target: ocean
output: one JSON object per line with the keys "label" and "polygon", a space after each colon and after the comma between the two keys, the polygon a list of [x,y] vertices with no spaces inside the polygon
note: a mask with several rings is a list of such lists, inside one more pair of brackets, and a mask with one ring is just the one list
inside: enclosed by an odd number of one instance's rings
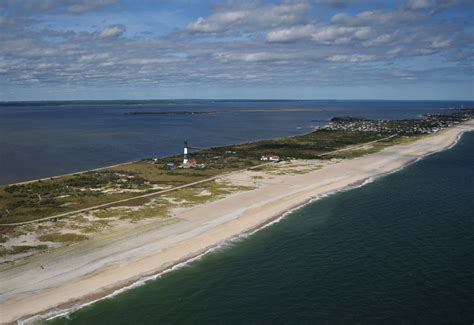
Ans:
{"label": "ocean", "polygon": [[[194,147],[203,148],[305,133],[325,124],[334,116],[352,116],[393,119],[416,118],[428,112],[440,112],[463,106],[474,106],[474,102],[444,101],[403,101],[319,100],[315,101],[193,100],[154,100],[148,101],[110,101],[0,102],[0,185],[91,169],[144,158],[166,156],[180,153],[185,139]],[[173,112],[177,111],[214,112],[206,115],[131,115],[126,113],[139,112]]]}
{"label": "ocean", "polygon": [[455,146],[448,150],[428,156],[396,172],[377,179],[361,187],[341,192],[322,198],[288,214],[285,218],[247,237],[229,243],[223,247],[181,268],[135,288],[88,306],[64,317],[51,320],[50,324],[379,324],[471,324],[474,320],[474,131],[465,134]]}

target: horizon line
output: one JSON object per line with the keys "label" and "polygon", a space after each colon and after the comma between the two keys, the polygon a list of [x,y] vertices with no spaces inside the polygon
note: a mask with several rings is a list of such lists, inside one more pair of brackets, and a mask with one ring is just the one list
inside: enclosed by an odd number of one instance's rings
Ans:
{"label": "horizon line", "polygon": [[124,101],[165,101],[276,101],[274,102],[283,101],[431,101],[435,102],[444,101],[459,102],[466,101],[470,101],[474,102],[474,99],[379,99],[375,98],[353,99],[349,98],[345,99],[328,98],[322,99],[306,99],[284,98],[279,99],[263,98],[227,98],[229,99],[221,98],[176,98],[136,99],[122,98],[120,99],[45,99],[23,100],[0,100],[0,104],[7,103],[24,103],[47,102],[101,102]]}

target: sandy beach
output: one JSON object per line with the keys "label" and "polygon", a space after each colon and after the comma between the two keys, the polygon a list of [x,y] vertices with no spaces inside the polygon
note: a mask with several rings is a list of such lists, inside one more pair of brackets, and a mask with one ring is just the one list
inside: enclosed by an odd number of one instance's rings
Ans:
{"label": "sandy beach", "polygon": [[166,225],[160,223],[141,226],[97,237],[89,241],[40,255],[12,264],[0,266],[0,275],[2,282],[0,289],[0,310],[2,323],[9,323],[35,315],[48,313],[100,298],[148,276],[162,272],[176,265],[206,252],[243,233],[248,233],[278,218],[288,211],[320,196],[360,184],[368,179],[392,172],[425,155],[445,149],[454,144],[462,132],[474,130],[474,121],[470,120],[409,144],[392,146],[379,152],[356,158],[325,163],[304,174],[274,175],[262,172],[248,171],[221,177],[225,180],[241,185],[256,185],[254,190],[235,193],[221,199],[189,208],[174,210],[177,221]]}

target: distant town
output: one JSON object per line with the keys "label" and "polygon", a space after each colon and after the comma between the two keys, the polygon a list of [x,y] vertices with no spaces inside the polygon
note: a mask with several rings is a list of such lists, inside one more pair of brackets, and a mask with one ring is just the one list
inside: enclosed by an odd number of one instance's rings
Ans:
{"label": "distant town", "polygon": [[435,133],[442,129],[467,120],[474,117],[474,108],[467,108],[457,110],[444,114],[426,114],[420,119],[398,120],[376,120],[353,117],[336,117],[332,119],[328,125],[322,128],[323,130],[338,131],[342,131],[375,132],[383,134],[398,134],[403,135],[426,134]]}

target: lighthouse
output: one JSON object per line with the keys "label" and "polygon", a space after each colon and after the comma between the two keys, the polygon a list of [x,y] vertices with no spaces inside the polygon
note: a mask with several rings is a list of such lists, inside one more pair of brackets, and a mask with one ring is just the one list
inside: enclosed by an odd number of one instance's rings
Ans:
{"label": "lighthouse", "polygon": [[183,156],[183,165],[186,165],[188,162],[188,156],[187,158],[188,150],[187,141],[184,141]]}
{"label": "lighthouse", "polygon": [[200,148],[192,147],[188,146],[188,145],[187,141],[184,141],[183,152],[183,163],[178,167],[181,168],[196,168],[201,169],[206,168],[206,165],[201,163],[202,164],[197,163],[196,159],[190,158],[188,156],[188,150],[191,149],[198,149]]}

